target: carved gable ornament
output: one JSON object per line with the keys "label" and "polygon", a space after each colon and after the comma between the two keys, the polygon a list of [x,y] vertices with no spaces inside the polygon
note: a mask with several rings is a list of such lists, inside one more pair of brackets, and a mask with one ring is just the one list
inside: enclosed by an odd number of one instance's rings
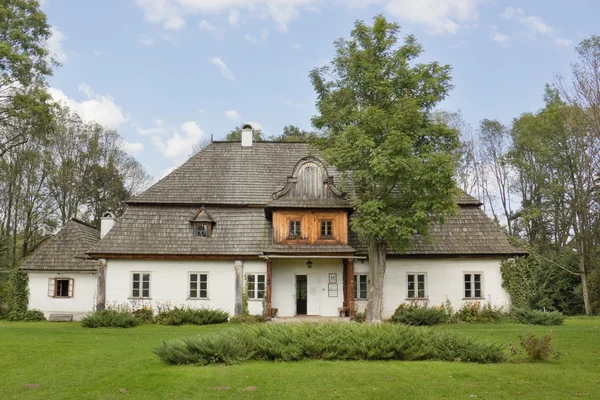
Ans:
{"label": "carved gable ornament", "polygon": [[294,169],[292,176],[288,177],[286,186],[281,190],[273,194],[273,199],[316,200],[346,200],[346,194],[337,189],[333,182],[333,177],[330,176],[326,168],[320,160],[314,157],[305,157],[298,162]]}

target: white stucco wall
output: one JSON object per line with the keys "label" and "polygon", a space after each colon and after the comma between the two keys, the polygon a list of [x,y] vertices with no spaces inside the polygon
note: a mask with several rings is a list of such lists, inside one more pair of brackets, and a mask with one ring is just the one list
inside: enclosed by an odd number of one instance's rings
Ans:
{"label": "white stucco wall", "polygon": [[[278,317],[288,317],[296,315],[295,287],[295,275],[307,275],[308,278],[309,292],[312,279],[318,279],[317,289],[319,305],[319,311],[315,314],[326,316],[338,316],[338,307],[342,307],[343,303],[343,265],[341,259],[312,259],[313,263],[313,267],[308,269],[306,263],[306,259],[274,259],[272,262],[272,307],[278,308]],[[328,288],[329,273],[336,273],[338,289],[337,297],[329,297]],[[311,314],[309,305],[309,314]]]}
{"label": "white stucco wall", "polygon": [[[73,314],[75,319],[79,319],[88,312],[94,309],[96,300],[97,280],[96,274],[90,272],[84,273],[60,272],[36,272],[32,271],[28,272],[30,297],[29,298],[29,309],[38,309],[45,313],[46,318],[53,313],[60,313]],[[49,278],[66,279],[74,278],[74,284],[73,297],[69,298],[56,298],[48,296]]]}
{"label": "white stucco wall", "polygon": [[[233,260],[170,261],[150,260],[108,260],[106,276],[106,305],[129,304],[134,301],[150,304],[156,311],[158,306],[167,304],[197,308],[205,307],[224,310],[233,315],[235,310],[235,272]],[[132,272],[147,272],[151,273],[150,284],[150,299],[144,300],[137,300],[131,299]],[[208,299],[188,299],[189,282],[188,276],[190,272],[208,273]],[[243,274],[252,273],[261,273],[266,274],[266,261],[243,261]],[[262,313],[262,301],[249,301],[249,312],[258,314]]]}
{"label": "white stucco wall", "polygon": [[[390,318],[399,304],[410,301],[407,297],[407,289],[406,274],[411,273],[426,273],[426,292],[430,305],[439,305],[449,299],[456,310],[464,303],[464,295],[463,276],[464,272],[482,273],[483,302],[490,300],[492,304],[498,306],[503,305],[508,307],[510,300],[508,293],[501,287],[500,260],[496,259],[388,259],[384,287],[384,305],[383,318]],[[367,260],[363,262],[356,260],[355,265],[355,274],[368,273],[369,265]],[[357,311],[364,311],[367,301],[356,301]]]}

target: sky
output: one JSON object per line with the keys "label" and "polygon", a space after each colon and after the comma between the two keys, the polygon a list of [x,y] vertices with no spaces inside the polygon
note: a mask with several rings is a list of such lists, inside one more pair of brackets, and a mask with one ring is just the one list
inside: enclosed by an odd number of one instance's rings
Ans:
{"label": "sky", "polygon": [[401,35],[414,34],[425,50],[419,62],[435,61],[451,65],[454,89],[438,108],[453,112],[459,110],[470,125],[476,127],[481,119],[497,119],[507,124],[524,112],[534,112],[543,106],[544,85],[554,81],[556,74],[568,75],[571,63],[576,61],[575,46],[583,39],[600,32],[597,21],[600,11],[599,0],[182,0],[43,0],[41,9],[46,13],[53,32],[48,45],[61,65],[49,80],[52,96],[78,112],[85,121],[95,121],[119,132],[124,139],[124,149],[137,158],[154,178],[161,178],[189,157],[194,144],[202,140],[221,140],[233,128],[247,122],[263,130],[266,136],[281,134],[284,126],[292,124],[304,129],[311,129],[311,117],[316,114],[314,91],[308,76],[311,69],[328,63],[334,56],[334,41],[341,37],[348,38],[356,19],[370,22],[375,15],[382,14],[401,25]]}

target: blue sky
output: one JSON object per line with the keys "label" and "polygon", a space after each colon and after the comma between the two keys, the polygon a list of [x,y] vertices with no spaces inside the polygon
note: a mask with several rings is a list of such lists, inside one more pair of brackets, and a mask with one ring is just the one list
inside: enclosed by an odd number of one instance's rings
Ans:
{"label": "blue sky", "polygon": [[421,61],[435,60],[452,65],[454,89],[439,108],[450,111],[459,110],[474,128],[482,118],[497,119],[507,123],[522,113],[541,108],[544,84],[553,81],[555,73],[569,73],[569,64],[575,61],[574,46],[584,38],[600,33],[597,27],[600,5],[597,0],[530,0],[524,1],[474,0],[103,0],[44,0],[42,8],[47,14],[54,33],[48,45],[62,64],[50,80],[52,95],[79,112],[86,121],[94,120],[119,131],[125,140],[125,148],[145,165],[152,176],[161,177],[188,157],[193,143],[213,136],[217,141],[242,122],[253,122],[268,135],[279,135],[289,123],[309,130],[311,117],[315,114],[315,95],[308,77],[309,70],[331,59],[334,53],[333,40],[348,36],[356,19],[369,21],[379,12],[402,25],[402,35],[413,33],[426,49]]}

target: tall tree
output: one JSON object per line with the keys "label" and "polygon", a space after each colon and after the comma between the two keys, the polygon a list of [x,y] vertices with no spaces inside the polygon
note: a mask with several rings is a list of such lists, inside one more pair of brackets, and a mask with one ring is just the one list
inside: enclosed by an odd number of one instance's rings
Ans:
{"label": "tall tree", "polygon": [[[49,96],[45,89],[45,78],[51,74],[54,62],[50,56],[46,43],[52,34],[44,13],[40,9],[38,0],[0,0],[0,158],[4,156],[9,149],[26,143],[32,135],[42,135],[46,132],[42,128],[48,124],[50,116]],[[24,125],[24,120],[29,123]]]}
{"label": "tall tree", "polygon": [[[242,126],[237,126],[239,127],[236,127],[226,135],[226,141],[241,141],[242,139]],[[254,129],[253,132],[253,141],[257,142],[261,141],[265,140],[264,139],[262,131],[258,129]]]}
{"label": "tall tree", "polygon": [[309,142],[312,138],[316,137],[316,133],[304,130],[301,129],[293,125],[288,125],[283,128],[283,133],[279,136],[271,136],[269,139],[273,141],[282,142]]}
{"label": "tall tree", "polygon": [[318,115],[313,118],[313,125],[323,132],[316,144],[326,162],[334,166],[351,180],[349,191],[357,212],[350,224],[368,246],[370,269],[370,285],[366,319],[370,322],[380,322],[383,306],[383,285],[388,247],[402,253],[408,249],[415,234],[427,235],[430,222],[440,222],[455,210],[457,188],[453,180],[459,143],[457,131],[433,120],[431,111],[447,94],[451,88],[450,67],[436,62],[422,64],[414,62],[424,51],[413,36],[407,36],[403,44],[398,43],[399,26],[380,15],[374,18],[372,27],[358,20],[348,40],[340,39],[335,42],[336,53],[330,65],[312,70],[310,77],[317,94]]}

